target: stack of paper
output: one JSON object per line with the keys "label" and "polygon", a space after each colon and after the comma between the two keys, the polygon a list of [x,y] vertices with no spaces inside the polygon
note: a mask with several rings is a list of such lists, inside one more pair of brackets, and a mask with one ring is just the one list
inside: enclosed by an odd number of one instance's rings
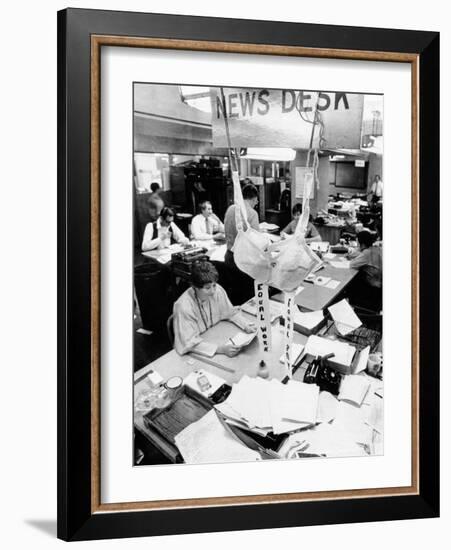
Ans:
{"label": "stack of paper", "polygon": [[316,423],[319,391],[319,387],[314,384],[307,384],[292,380],[285,384],[273,379],[270,383],[271,387],[270,396],[270,407],[273,433],[277,434],[289,432]]}
{"label": "stack of paper", "polygon": [[362,325],[360,320],[347,300],[344,299],[329,307],[328,309],[335,323],[336,327],[340,334],[344,336],[351,332]]}
{"label": "stack of paper", "polygon": [[339,370],[349,372],[356,351],[355,347],[349,344],[313,335],[309,337],[305,346],[305,353],[314,357],[320,356],[321,357],[332,353],[335,355],[327,360]]}
{"label": "stack of paper", "polygon": [[191,424],[175,436],[175,442],[185,462],[189,464],[230,462],[249,461],[259,460],[260,456],[257,452],[250,449],[230,433],[222,424],[214,410],[211,410],[199,420]]}
{"label": "stack of paper", "polygon": [[286,385],[274,379],[269,381],[259,378],[251,379],[245,375],[238,383],[233,385],[231,393],[225,402],[215,406],[217,410],[227,417],[227,421],[231,423],[261,434],[265,434],[271,431],[276,434],[290,432],[316,423],[317,415],[319,391],[318,386],[290,380]]}
{"label": "stack of paper", "polygon": [[364,376],[356,375],[348,375],[343,378],[341,382],[339,396],[338,394],[338,399],[342,401],[347,401],[355,404],[360,407],[370,387],[370,384]]}

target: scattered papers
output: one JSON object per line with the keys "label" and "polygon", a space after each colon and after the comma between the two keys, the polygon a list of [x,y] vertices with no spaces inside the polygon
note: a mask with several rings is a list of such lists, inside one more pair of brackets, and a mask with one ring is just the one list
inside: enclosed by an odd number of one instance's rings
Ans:
{"label": "scattered papers", "polygon": [[368,445],[371,443],[373,433],[373,429],[366,423],[368,415],[370,412],[370,407],[359,407],[345,401],[339,401],[339,404],[337,408],[337,413],[332,425],[348,433],[351,438],[357,443]]}
{"label": "scattered papers", "polygon": [[349,344],[313,335],[309,337],[305,346],[305,353],[314,357],[327,355],[333,352],[334,356],[327,360],[332,363],[335,363],[345,367],[350,367],[351,364],[356,351],[355,347]]}
{"label": "scattered papers", "polygon": [[318,251],[326,254],[329,249],[329,242],[325,241],[321,241],[319,242],[311,242],[309,243],[309,247],[314,251]]}
{"label": "scattered papers", "polygon": [[217,350],[217,345],[213,343],[202,341],[194,347],[192,351],[197,354],[200,355],[208,357],[213,357],[215,354]]}
{"label": "scattered papers", "polygon": [[294,321],[295,325],[298,325],[306,329],[311,330],[318,326],[324,319],[324,315],[322,310],[319,310],[311,312],[301,312],[297,309],[294,315]]}
{"label": "scattered papers", "polygon": [[319,390],[318,386],[290,380],[286,385],[274,379],[270,381],[271,390],[269,395],[270,399],[270,408],[272,423],[272,430],[274,434],[280,434],[290,432],[307,426],[316,422],[317,406]]}
{"label": "scattered papers", "polygon": [[245,347],[251,343],[254,339],[256,336],[257,332],[247,333],[241,331],[234,335],[230,340],[236,347]]}
{"label": "scattered papers", "polygon": [[274,231],[280,228],[279,227],[279,226],[275,224],[265,222],[261,222],[259,225],[259,229],[262,231]]}
{"label": "scattered papers", "polygon": [[354,441],[353,436],[340,426],[332,424],[324,423],[310,429],[290,435],[279,450],[279,456],[288,457],[289,451],[294,445],[304,442],[308,444],[305,452],[332,457],[361,456],[366,456],[364,449]]}
{"label": "scattered papers", "polygon": [[290,380],[283,389],[283,402],[278,404],[280,417],[285,420],[289,420],[301,423],[312,424],[316,423],[318,401],[319,391],[319,387],[315,384],[306,384],[298,381]]}
{"label": "scattered papers", "polygon": [[[282,316],[284,314],[283,305],[282,303],[273,300],[269,300],[270,318],[270,322],[273,323],[275,319]],[[240,307],[240,310],[253,316],[257,316],[257,311],[256,302],[255,298],[252,298],[246,302]],[[298,287],[301,289],[303,287]]]}
{"label": "scattered papers", "polygon": [[370,346],[367,346],[367,347],[360,351],[359,357],[355,367],[354,370],[353,374],[357,374],[365,370],[368,360],[370,350]]}
{"label": "scattered papers", "polygon": [[340,281],[336,280],[331,280],[324,286],[327,288],[334,290],[340,285]]}
{"label": "scattered papers", "polygon": [[330,261],[330,265],[335,268],[348,269],[350,268],[350,261],[344,260],[342,261]]}
{"label": "scattered papers", "polygon": [[245,421],[249,427],[267,428],[271,426],[271,417],[269,407],[269,386],[268,382],[260,378],[251,378],[247,376],[243,376],[240,381],[232,386],[232,390],[225,403],[233,409],[240,419]]}
{"label": "scattered papers", "polygon": [[329,392],[325,391],[321,391],[319,394],[318,404],[317,421],[319,423],[327,423],[334,419],[337,413],[338,401],[336,397]]}
{"label": "scattered papers", "polygon": [[160,255],[156,257],[157,261],[162,264],[166,264],[170,262],[171,261],[172,253],[170,254]]}
{"label": "scattered papers", "polygon": [[270,381],[259,378],[252,378],[244,376],[240,381],[232,386],[232,391],[228,398],[216,408],[226,417],[228,422],[258,433],[271,431],[276,434],[287,433],[316,423],[319,389],[317,385],[290,380],[286,385],[275,379]]}
{"label": "scattered papers", "polygon": [[213,261],[224,261],[225,255],[227,249],[226,244],[222,245],[214,248],[209,255],[210,260]]}
{"label": "scattered papers", "polygon": [[[302,354],[304,350],[304,345],[296,343],[293,343],[291,349],[291,364],[293,365],[297,363]],[[283,364],[285,360],[285,353],[283,353],[280,357],[279,361]]]}
{"label": "scattered papers", "polygon": [[335,323],[335,325],[339,333],[344,336],[351,332],[362,325],[360,320],[346,299],[344,299],[339,302],[329,307],[328,309]]}
{"label": "scattered papers", "polygon": [[175,436],[175,442],[186,464],[213,463],[249,461],[259,460],[260,457],[258,453],[248,448],[230,433],[226,429],[218,418],[215,411],[211,410],[199,420],[191,424]]}
{"label": "scattered papers", "polygon": [[370,386],[370,384],[364,376],[354,375],[348,375],[343,378],[340,387],[340,392],[337,398],[342,401],[347,401],[355,404],[360,407],[361,406]]}

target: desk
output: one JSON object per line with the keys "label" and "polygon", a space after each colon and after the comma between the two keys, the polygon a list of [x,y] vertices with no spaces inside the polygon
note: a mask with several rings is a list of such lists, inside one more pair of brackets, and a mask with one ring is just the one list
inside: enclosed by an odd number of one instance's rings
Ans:
{"label": "desk", "polygon": [[338,244],[343,228],[345,227],[344,224],[339,226],[335,225],[319,224],[314,224],[323,241],[328,242],[332,245]]}
{"label": "desk", "polygon": [[[252,343],[245,348],[236,356],[232,358],[222,354],[218,354],[210,358],[199,356],[193,353],[191,355],[196,358],[221,371],[220,376],[226,379],[228,383],[234,383],[239,381],[244,374],[254,378],[257,374],[259,363],[263,358],[266,362],[270,373],[270,377],[281,380],[287,375],[284,365],[279,360],[283,352],[284,338],[283,329],[280,325],[277,319],[272,326],[272,349],[266,358],[260,350],[260,345],[257,336]],[[229,338],[234,336],[240,329],[228,321],[222,321],[208,330],[203,335],[204,340],[216,343],[225,343]],[[308,338],[300,333],[294,332],[293,339],[293,343],[305,344]],[[255,322],[255,317],[243,313],[243,317],[247,318],[251,321]]]}
{"label": "desk", "polygon": [[[322,309],[332,304],[337,297],[346,287],[358,273],[357,270],[349,268],[336,268],[326,263],[324,268],[317,272],[318,275],[340,281],[340,283],[335,289],[331,289],[305,282],[303,284],[304,289],[295,297],[295,302],[302,310],[311,311],[316,311]],[[283,293],[279,293],[272,296],[272,299],[280,302],[284,301]]]}
{"label": "desk", "polygon": [[[213,261],[224,261],[224,257],[226,250],[226,244],[217,242],[213,240],[203,241],[190,241],[190,244],[207,249],[207,254]],[[185,248],[181,245],[175,244],[168,248],[151,250],[150,251],[142,252],[142,255],[146,257],[157,261],[164,265],[170,263],[172,253],[181,252]]]}
{"label": "desk", "polygon": [[[257,338],[239,354],[232,358],[222,355],[215,355],[212,359],[190,353],[181,357],[176,351],[172,350],[150,364],[136,372],[134,376],[134,386],[135,396],[147,387],[146,376],[152,370],[161,375],[165,380],[173,376],[180,376],[184,378],[192,371],[202,369],[221,377],[230,385],[237,382],[246,374],[255,378],[262,355],[259,350],[259,343]],[[267,362],[271,376],[280,380],[284,378],[286,374],[284,366],[279,360],[283,350],[283,334],[278,320],[272,325],[272,351],[269,355]],[[171,446],[157,433],[148,429],[143,420],[143,412],[134,410],[134,425],[141,435],[157,448],[171,460],[175,462],[181,459]],[[215,326],[210,328],[203,336],[206,341],[224,342],[240,330],[237,326],[227,321],[222,321]],[[307,337],[294,331],[293,342],[305,344]],[[303,380],[304,369],[298,369],[293,378]],[[254,317],[243,314],[247,319],[256,321]],[[220,367],[225,367],[233,371],[225,370]]]}

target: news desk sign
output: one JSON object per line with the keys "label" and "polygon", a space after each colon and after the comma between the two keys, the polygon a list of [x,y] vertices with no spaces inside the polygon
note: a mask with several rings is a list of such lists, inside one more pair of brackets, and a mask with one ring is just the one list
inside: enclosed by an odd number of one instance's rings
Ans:
{"label": "news desk sign", "polygon": [[[338,92],[320,92],[296,90],[254,89],[224,88],[224,97],[232,147],[287,147],[299,149],[309,149],[312,133],[312,122],[316,104],[324,127],[323,136],[323,148],[343,148],[360,149],[363,102],[363,95]],[[228,147],[224,119],[223,106],[220,89],[211,88],[212,113],[213,147]],[[320,126],[316,124],[312,146],[319,147]]]}

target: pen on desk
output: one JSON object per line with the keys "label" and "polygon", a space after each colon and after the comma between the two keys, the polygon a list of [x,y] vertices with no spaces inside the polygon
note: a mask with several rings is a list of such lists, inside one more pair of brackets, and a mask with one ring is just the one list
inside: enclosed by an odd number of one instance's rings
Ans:
{"label": "pen on desk", "polygon": [[234,345],[235,347],[235,344],[233,340],[231,339],[233,338],[229,338],[229,339],[233,346]]}

